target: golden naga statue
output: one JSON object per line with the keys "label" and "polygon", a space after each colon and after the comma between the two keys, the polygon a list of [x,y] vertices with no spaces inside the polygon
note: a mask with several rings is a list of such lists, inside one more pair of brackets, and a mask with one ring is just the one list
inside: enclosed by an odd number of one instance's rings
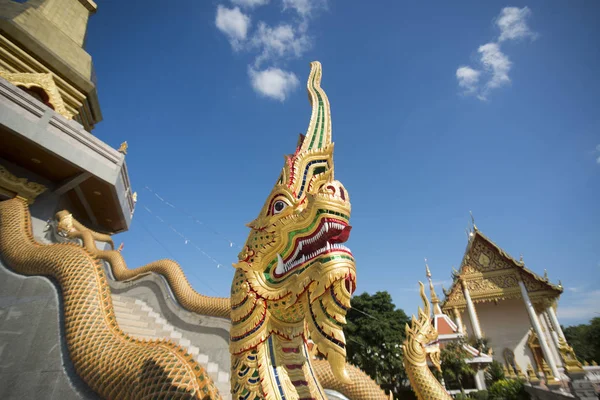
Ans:
{"label": "golden naga statue", "polygon": [[[122,332],[116,321],[105,273],[99,260],[108,261],[116,280],[133,280],[151,271],[165,276],[180,305],[192,312],[231,319],[230,350],[232,359],[231,388],[234,399],[327,399],[321,382],[356,400],[388,399],[385,393],[363,372],[347,364],[343,328],[356,280],[355,262],[351,252],[343,244],[349,237],[350,202],[348,192],[334,177],[329,101],[321,87],[321,64],[313,61],[308,83],[312,115],[306,136],[301,136],[295,152],[286,157],[282,171],[257,218],[249,224],[251,231],[238,260],[229,298],[216,298],[200,295],[191,287],[178,264],[170,260],[160,260],[130,271],[119,251],[97,249],[96,241],[108,242],[114,250],[112,237],[89,230],[65,211],[57,213],[56,233],[69,240],[80,239],[83,243],[38,244],[32,236],[30,215],[26,202],[19,198],[0,202],[0,253],[8,266],[20,274],[52,276],[60,285],[63,298],[66,339],[70,357],[79,376],[102,398],[131,399],[161,398],[176,399],[220,399],[220,394],[204,370],[183,348],[165,340],[138,340]],[[415,391],[421,399],[446,399],[450,398],[428,369],[426,355],[439,367],[439,348],[428,345],[438,337],[429,318],[430,309],[422,287],[421,294],[427,307],[407,330],[405,365]],[[306,344],[309,335],[328,362],[311,360]]]}
{"label": "golden naga statue", "polygon": [[334,179],[333,150],[329,104],[327,97],[321,87],[321,64],[313,61],[307,85],[312,106],[312,115],[306,136],[301,136],[295,152],[285,157],[284,167],[257,218],[249,224],[251,231],[237,263],[231,291],[231,319],[230,350],[232,358],[232,392],[237,399],[325,398],[324,393],[313,372],[305,343],[308,334],[329,362],[333,373],[340,382],[350,383],[346,370],[346,353],[343,327],[356,279],[355,262],[350,250],[343,245],[350,235],[350,205],[348,193],[342,184]]}
{"label": "golden naga statue", "polygon": [[418,313],[418,319],[413,316],[410,326],[406,324],[406,338],[403,346],[404,354],[404,358],[403,362],[413,390],[417,396],[419,400],[451,400],[452,398],[445,389],[435,377],[429,368],[427,362],[428,355],[433,365],[437,370],[441,371],[440,360],[440,353],[439,344],[437,343],[438,333],[432,323],[431,316],[431,307],[424,290],[424,286],[420,281],[420,295],[424,304],[424,311],[420,307]]}

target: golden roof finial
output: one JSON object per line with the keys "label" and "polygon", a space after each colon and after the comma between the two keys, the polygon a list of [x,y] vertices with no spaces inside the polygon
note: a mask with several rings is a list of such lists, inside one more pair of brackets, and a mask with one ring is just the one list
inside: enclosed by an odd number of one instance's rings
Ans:
{"label": "golden roof finial", "polygon": [[134,192],[132,195],[132,199],[135,204],[137,201],[137,192]]}
{"label": "golden roof finial", "polygon": [[121,143],[120,148],[119,146],[118,152],[119,152],[125,155],[127,154],[128,144],[126,140],[125,142]]}
{"label": "golden roof finial", "polygon": [[562,282],[560,279],[558,282],[558,286],[560,287],[564,286],[562,284]]}
{"label": "golden roof finial", "polygon": [[523,255],[521,252],[520,256],[520,260],[519,258],[520,263],[521,263],[525,262],[523,260]]}
{"label": "golden roof finial", "polygon": [[434,308],[434,315],[442,314],[442,312],[439,304],[440,302],[435,292],[434,287],[432,280],[432,276],[429,267],[427,263],[427,259],[425,257],[426,275],[427,276],[429,283],[430,291],[431,303],[433,304]]}
{"label": "golden roof finial", "polygon": [[473,228],[476,232],[478,229],[475,223],[474,217],[472,211],[469,211],[471,217],[471,221],[473,226]]}
{"label": "golden roof finial", "polygon": [[548,269],[544,269],[544,279],[545,281],[549,281],[547,270]]}
{"label": "golden roof finial", "polygon": [[453,278],[457,278],[460,274],[460,272],[456,269],[454,265],[452,267],[452,274]]}

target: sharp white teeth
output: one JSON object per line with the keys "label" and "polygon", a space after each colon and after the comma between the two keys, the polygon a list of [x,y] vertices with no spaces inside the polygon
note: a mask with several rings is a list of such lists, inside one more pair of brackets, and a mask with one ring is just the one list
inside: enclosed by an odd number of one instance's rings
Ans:
{"label": "sharp white teeth", "polygon": [[327,232],[329,231],[329,223],[326,222],[324,225],[326,233]]}
{"label": "sharp white teeth", "polygon": [[329,242],[328,243],[327,241],[326,246],[327,251],[331,250],[331,246]]}
{"label": "sharp white teeth", "polygon": [[276,269],[276,272],[279,273],[285,272],[285,267],[283,261],[283,260],[280,254],[277,254],[278,262]]}

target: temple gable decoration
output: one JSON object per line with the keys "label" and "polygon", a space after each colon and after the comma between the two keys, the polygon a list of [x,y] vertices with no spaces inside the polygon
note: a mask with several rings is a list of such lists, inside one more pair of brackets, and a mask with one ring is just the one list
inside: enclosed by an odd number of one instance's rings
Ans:
{"label": "temple gable decoration", "polygon": [[522,260],[518,261],[509,255],[475,227],[470,234],[470,239],[462,261],[460,270],[453,274],[453,283],[449,290],[445,291],[446,298],[442,305],[443,312],[448,312],[455,308],[464,309],[467,304],[464,293],[464,287],[468,290],[473,303],[495,301],[521,297],[519,281],[523,282],[532,301],[546,301],[558,298],[563,290],[562,286],[552,284],[547,277],[542,277],[527,268]]}

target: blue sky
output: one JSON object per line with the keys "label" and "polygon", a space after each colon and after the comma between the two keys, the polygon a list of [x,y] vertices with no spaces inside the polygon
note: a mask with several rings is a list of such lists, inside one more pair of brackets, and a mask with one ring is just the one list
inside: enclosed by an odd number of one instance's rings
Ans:
{"label": "blue sky", "polygon": [[139,200],[130,232],[116,236],[131,269],[162,257],[179,260],[195,289],[208,295],[228,296],[235,258],[249,231],[244,224],[256,217],[283,164],[283,154],[293,152],[298,133],[305,131],[310,115],[305,86],[311,60],[323,62],[323,86],[331,101],[336,174],[349,191],[353,207],[350,245],[357,259],[358,293],[386,290],[409,315],[418,307],[417,280],[425,280],[423,258],[427,256],[435,282],[449,284],[451,267],[460,263],[466,244],[465,230],[472,209],[479,228],[514,257],[522,253],[528,267],[542,275],[547,268],[550,279],[565,286],[558,313],[563,324],[581,323],[600,315],[600,154],[599,3],[591,1],[465,2],[348,2],[329,0],[237,0],[202,1],[182,0],[171,5],[159,1],[101,2],[88,27],[87,50],[94,58],[104,119],[93,133],[116,148],[125,139],[130,144],[126,162]]}

